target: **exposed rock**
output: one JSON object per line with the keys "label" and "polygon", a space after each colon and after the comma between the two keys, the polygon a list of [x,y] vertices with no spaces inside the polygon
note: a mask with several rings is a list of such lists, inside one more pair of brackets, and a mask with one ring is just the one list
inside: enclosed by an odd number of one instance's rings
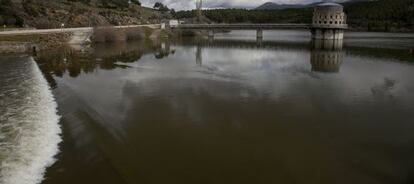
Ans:
{"label": "exposed rock", "polygon": [[12,4],[4,5],[0,4],[0,23],[4,22],[10,26],[45,28],[55,28],[59,27],[63,24],[67,27],[103,26],[112,25],[146,24],[147,23],[158,23],[161,19],[170,17],[169,13],[161,13],[158,11],[132,4],[123,5],[117,0],[92,0],[88,3],[84,3],[79,0],[17,0]]}

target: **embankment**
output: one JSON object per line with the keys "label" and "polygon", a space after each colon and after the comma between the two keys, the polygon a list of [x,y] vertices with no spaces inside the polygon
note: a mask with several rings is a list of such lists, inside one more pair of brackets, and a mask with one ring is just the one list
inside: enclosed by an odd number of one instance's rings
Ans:
{"label": "embankment", "polygon": [[163,32],[159,30],[158,25],[148,25],[142,26],[136,25],[138,26],[110,26],[112,27],[82,28],[54,29],[44,30],[16,31],[7,33],[5,32],[0,33],[0,53],[14,53],[31,52],[41,50],[45,50],[54,49],[71,45],[78,45],[89,44],[93,42],[99,43],[114,42],[122,42],[149,39],[157,39],[169,36]]}
{"label": "embankment", "polygon": [[39,50],[45,50],[63,46],[67,44],[71,39],[72,33],[63,32],[61,33],[37,34],[12,35],[0,35],[0,54],[9,53],[25,53],[36,52]]}

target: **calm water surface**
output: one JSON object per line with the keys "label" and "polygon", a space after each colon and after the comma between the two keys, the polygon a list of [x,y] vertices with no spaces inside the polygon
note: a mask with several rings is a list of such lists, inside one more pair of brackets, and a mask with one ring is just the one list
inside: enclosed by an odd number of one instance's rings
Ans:
{"label": "calm water surface", "polygon": [[344,43],[310,42],[308,32],[290,31],[266,32],[264,41],[256,41],[255,32],[241,31],[217,35],[214,40],[178,40],[166,42],[141,42],[124,44],[98,45],[78,51],[70,50],[38,54],[34,59],[51,87],[58,106],[63,141],[55,164],[47,170],[45,184],[102,183],[189,184],[199,183],[214,184],[246,183],[360,184],[414,184],[414,54],[409,51],[414,48],[414,34],[348,33]]}

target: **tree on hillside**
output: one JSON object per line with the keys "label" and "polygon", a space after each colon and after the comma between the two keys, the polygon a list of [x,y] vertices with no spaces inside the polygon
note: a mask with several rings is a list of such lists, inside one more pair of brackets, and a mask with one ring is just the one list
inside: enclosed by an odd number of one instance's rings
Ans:
{"label": "tree on hillside", "polygon": [[139,6],[141,6],[141,2],[138,0],[130,0],[130,3],[135,4]]}
{"label": "tree on hillside", "polygon": [[158,2],[156,2],[153,7],[153,8],[158,9],[163,6],[164,6],[162,3]]}
{"label": "tree on hillside", "polygon": [[69,0],[67,1],[77,2],[81,2],[85,4],[90,4],[91,2],[91,0]]}
{"label": "tree on hillside", "polygon": [[102,0],[102,5],[107,8],[125,8],[129,7],[129,0]]}
{"label": "tree on hillside", "polygon": [[5,6],[9,6],[13,4],[11,0],[0,0],[0,4]]}
{"label": "tree on hillside", "polygon": [[162,3],[158,2],[157,1],[154,5],[154,9],[157,9],[162,12],[167,12],[171,10],[167,7],[167,6]]}
{"label": "tree on hillside", "polygon": [[[378,31],[409,30],[414,31],[414,0],[387,0],[365,1],[354,1],[348,1],[343,4],[348,17],[348,23],[351,28]],[[313,8],[311,7],[307,7],[303,8],[293,9],[269,10],[225,9],[203,10],[203,16],[215,22],[222,23],[242,23],[246,22],[253,23],[310,23],[312,18]],[[199,12],[195,10],[177,11],[173,16],[178,19],[191,19],[197,17]]]}

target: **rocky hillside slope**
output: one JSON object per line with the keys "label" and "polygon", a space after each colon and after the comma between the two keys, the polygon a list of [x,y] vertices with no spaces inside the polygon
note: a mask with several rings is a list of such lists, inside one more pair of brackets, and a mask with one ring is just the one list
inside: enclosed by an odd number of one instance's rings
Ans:
{"label": "rocky hillside slope", "polygon": [[0,0],[0,25],[7,25],[7,27],[24,27],[47,28],[55,28],[59,27],[63,24],[67,27],[102,26],[105,25],[119,25],[140,24],[157,23],[164,18],[169,18],[169,13],[163,13],[149,8],[141,7],[139,1],[117,0]]}

